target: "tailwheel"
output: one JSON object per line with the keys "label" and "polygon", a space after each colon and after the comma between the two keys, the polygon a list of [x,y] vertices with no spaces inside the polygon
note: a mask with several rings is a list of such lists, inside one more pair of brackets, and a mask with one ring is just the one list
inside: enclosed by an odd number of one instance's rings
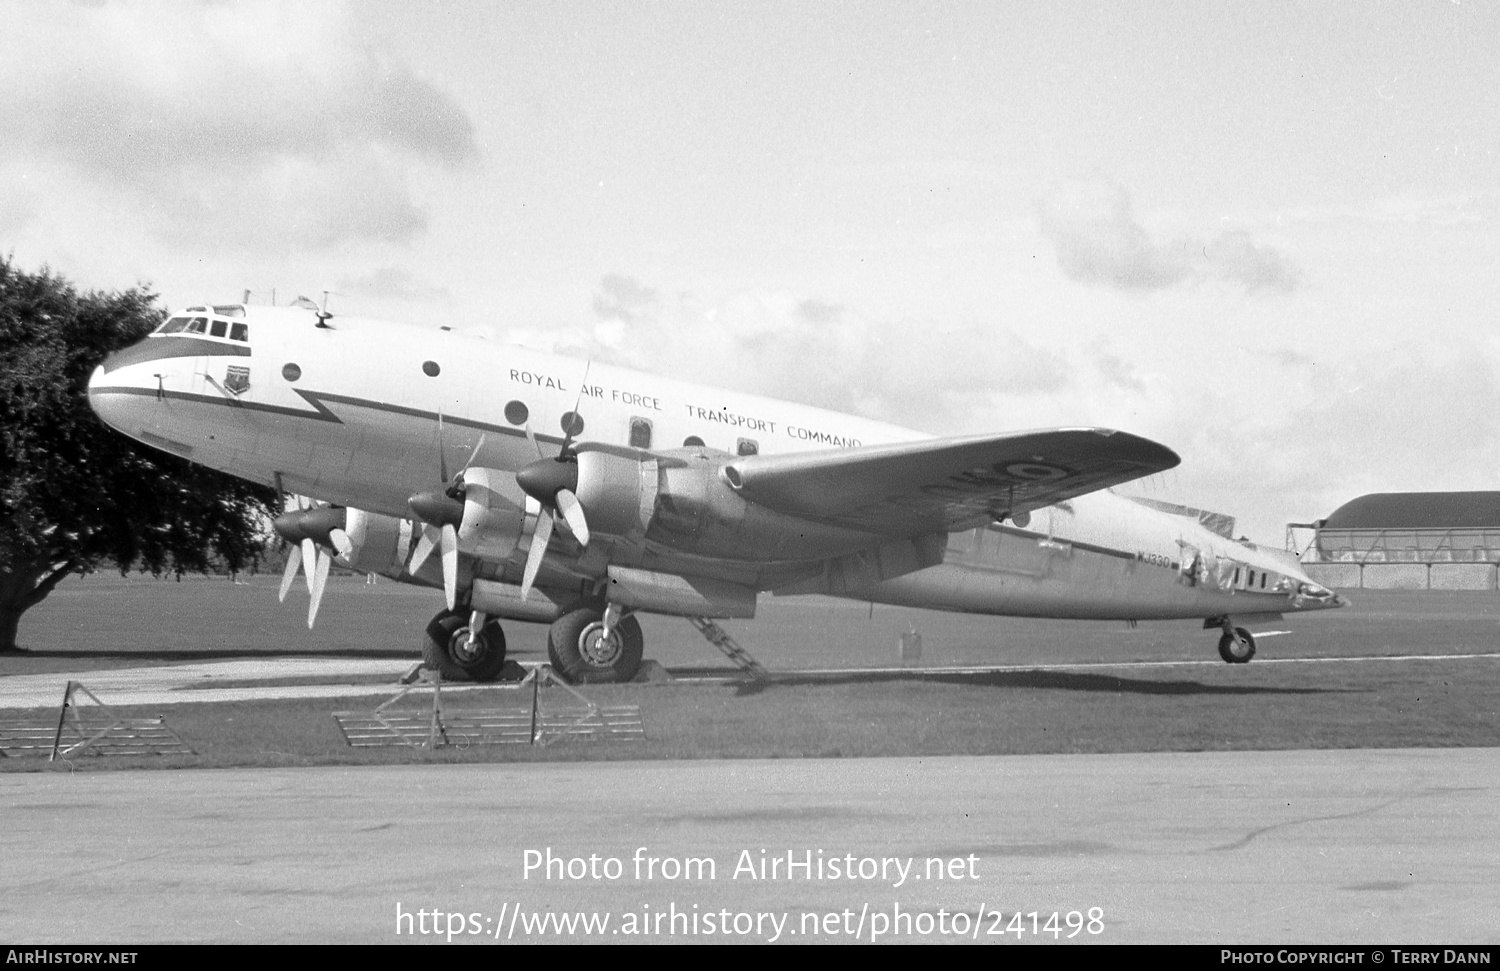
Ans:
{"label": "tailwheel", "polygon": [[1219,642],[1219,652],[1225,662],[1233,664],[1248,663],[1256,653],[1256,643],[1250,632],[1243,628],[1226,628]]}
{"label": "tailwheel", "polygon": [[604,613],[594,608],[581,608],[566,614],[553,623],[549,631],[548,646],[549,660],[556,671],[572,683],[623,683],[634,678],[641,666],[644,640],[639,623],[633,616],[620,617],[606,630]]}
{"label": "tailwheel", "polygon": [[506,641],[499,623],[493,620],[486,621],[474,638],[470,636],[470,616],[466,613],[445,610],[436,615],[426,628],[422,646],[423,663],[430,669],[437,670],[445,681],[463,681],[486,682],[496,680],[504,666],[506,655]]}

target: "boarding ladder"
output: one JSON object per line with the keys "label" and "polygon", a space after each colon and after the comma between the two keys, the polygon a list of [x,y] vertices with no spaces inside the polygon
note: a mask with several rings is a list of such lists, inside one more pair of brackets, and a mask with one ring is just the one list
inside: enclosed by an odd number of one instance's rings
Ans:
{"label": "boarding ladder", "polygon": [[733,662],[757,681],[769,681],[769,675],[765,668],[734,640],[730,634],[710,619],[702,617],[689,617],[688,619],[699,631],[702,635],[717,647]]}

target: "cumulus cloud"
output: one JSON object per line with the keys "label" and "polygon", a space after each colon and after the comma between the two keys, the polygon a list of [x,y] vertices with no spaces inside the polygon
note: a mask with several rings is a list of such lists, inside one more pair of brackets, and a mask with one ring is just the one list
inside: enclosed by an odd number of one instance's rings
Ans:
{"label": "cumulus cloud", "polygon": [[[64,169],[80,179],[136,194],[165,236],[217,216],[216,234],[230,244],[236,233],[274,224],[291,242],[313,247],[366,238],[405,240],[422,230],[426,220],[408,185],[413,170],[461,165],[478,154],[471,125],[461,106],[387,53],[356,42],[353,22],[342,7],[262,1],[230,4],[106,5],[19,4],[8,7],[7,29],[0,37],[0,81],[8,95],[0,104],[0,157]],[[247,229],[226,230],[230,219]]]}
{"label": "cumulus cloud", "polygon": [[1301,273],[1297,266],[1270,247],[1255,245],[1247,232],[1231,231],[1220,235],[1203,246],[1202,253],[1210,273],[1241,284],[1251,291],[1266,289],[1291,292],[1301,285]]}
{"label": "cumulus cloud", "polygon": [[340,280],[339,291],[380,300],[390,300],[414,303],[448,303],[452,301],[452,295],[446,288],[430,284],[416,278],[408,271],[400,267],[383,266],[360,278]]}
{"label": "cumulus cloud", "polygon": [[1115,387],[1140,394],[1145,394],[1148,389],[1133,363],[1116,353],[1102,341],[1096,341],[1089,354],[1100,376]]}
{"label": "cumulus cloud", "polygon": [[1290,292],[1301,284],[1301,270],[1274,249],[1256,244],[1246,231],[1230,231],[1206,240],[1182,236],[1163,245],[1153,241],[1134,215],[1128,194],[1123,187],[1101,177],[1060,183],[1036,206],[1040,230],[1055,245],[1060,268],[1070,279],[1128,290],[1158,290],[1185,282],[1214,279],[1235,283],[1250,291],[1271,290]]}
{"label": "cumulus cloud", "polygon": [[659,301],[658,294],[635,279],[610,273],[604,277],[594,296],[594,313],[605,320],[615,319],[628,324],[654,311]]}
{"label": "cumulus cloud", "polygon": [[511,333],[510,338],[534,346],[676,377],[856,413],[901,424],[951,431],[984,420],[977,410],[997,397],[1024,397],[1056,392],[1071,379],[1064,358],[1052,350],[1034,345],[1004,327],[979,323],[953,327],[916,327],[907,321],[877,321],[837,303],[780,292],[739,293],[707,304],[689,293],[667,294],[632,277],[612,274],[600,281],[593,298],[593,320],[545,332]]}
{"label": "cumulus cloud", "polygon": [[1136,223],[1126,190],[1108,181],[1097,180],[1063,183],[1039,203],[1038,214],[1041,230],[1056,245],[1059,265],[1070,278],[1084,282],[1101,283],[1125,289],[1154,289],[1174,284],[1187,276],[1179,257],[1152,244],[1143,228]]}

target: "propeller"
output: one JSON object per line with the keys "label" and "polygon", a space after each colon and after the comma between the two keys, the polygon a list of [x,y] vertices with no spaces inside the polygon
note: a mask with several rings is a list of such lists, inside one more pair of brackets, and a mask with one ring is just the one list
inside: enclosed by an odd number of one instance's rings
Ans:
{"label": "propeller", "polygon": [[[534,584],[554,528],[556,514],[560,514],[578,543],[586,547],[591,537],[586,517],[577,497],[577,459],[572,447],[573,438],[584,429],[578,410],[588,373],[587,366],[573,410],[564,416],[564,439],[556,457],[546,457],[528,423],[524,430],[539,459],[517,472],[516,480],[520,488],[539,503],[541,510],[532,531],[522,583],[522,598],[526,598]],[[465,506],[464,470],[449,478],[446,462],[443,415],[439,411],[437,428],[441,487],[422,491],[409,497],[408,509],[425,525],[407,570],[414,573],[422,567],[435,550],[441,551],[445,594],[449,610],[457,608],[458,530],[463,525]],[[471,467],[485,441],[482,434],[463,468]]]}
{"label": "propeller", "polygon": [[[414,494],[408,498],[408,506],[412,514],[423,523],[423,530],[408,567],[409,572],[415,573],[422,567],[435,549],[440,551],[446,601],[450,610],[455,608],[457,599],[458,527],[462,524],[464,512],[464,491],[463,470],[449,479],[443,436],[443,416],[438,412],[439,473],[443,486]],[[484,444],[485,438],[482,433],[463,468],[471,466]]]}
{"label": "propeller", "polygon": [[332,559],[329,548],[346,557],[353,552],[353,544],[346,532],[347,516],[345,508],[327,505],[303,507],[299,496],[297,510],[284,513],[272,522],[273,529],[290,547],[278,597],[284,602],[299,569],[303,571],[310,596],[308,627],[313,627],[325,587]]}
{"label": "propeller", "polygon": [[578,470],[577,454],[572,448],[573,436],[583,429],[576,402],[574,410],[565,418],[565,436],[558,454],[552,458],[545,457],[529,424],[525,429],[527,437],[538,453],[538,459],[517,472],[516,481],[521,490],[537,501],[541,507],[528,550],[521,588],[522,600],[528,597],[540,569],[554,526],[554,513],[560,513],[579,545],[586,547],[591,539],[585,513],[577,498]]}

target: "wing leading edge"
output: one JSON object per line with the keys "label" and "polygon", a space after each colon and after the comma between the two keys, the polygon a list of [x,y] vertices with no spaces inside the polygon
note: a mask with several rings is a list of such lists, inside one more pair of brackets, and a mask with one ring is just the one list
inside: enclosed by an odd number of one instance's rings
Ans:
{"label": "wing leading edge", "polygon": [[750,456],[733,461],[725,469],[730,481],[746,499],[783,513],[815,521],[887,535],[904,535],[971,528],[989,521],[1026,512],[1175,467],[1181,460],[1170,448],[1137,436],[1104,428],[1067,428],[1002,435],[938,439],[889,445],[804,453]]}

